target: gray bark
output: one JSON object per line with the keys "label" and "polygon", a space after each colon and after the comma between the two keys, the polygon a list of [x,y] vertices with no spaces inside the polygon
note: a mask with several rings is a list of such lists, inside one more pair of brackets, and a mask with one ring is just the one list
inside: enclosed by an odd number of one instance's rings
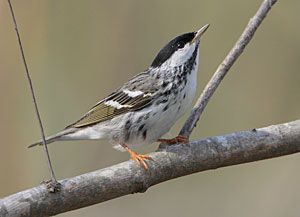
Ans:
{"label": "gray bark", "polygon": [[56,193],[49,193],[45,185],[41,185],[15,194],[2,199],[0,202],[0,216],[44,216],[53,215],[91,205],[109,200],[129,194],[140,192],[145,192],[149,187],[165,181],[190,174],[222,167],[239,164],[281,156],[296,153],[300,151],[300,120],[291,122],[267,127],[254,130],[238,132],[226,135],[207,138],[184,145],[180,144],[169,146],[162,145],[156,152],[149,154],[154,160],[149,162],[149,171],[145,170],[135,162],[130,160],[113,166],[89,173],[60,181],[61,185],[61,191]]}

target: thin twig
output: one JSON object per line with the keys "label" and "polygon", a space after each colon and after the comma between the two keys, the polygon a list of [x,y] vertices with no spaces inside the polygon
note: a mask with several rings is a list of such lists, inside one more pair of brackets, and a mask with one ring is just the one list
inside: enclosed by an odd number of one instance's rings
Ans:
{"label": "thin twig", "polygon": [[44,128],[43,127],[40,115],[38,108],[36,99],[32,82],[25,57],[25,56],[18,29],[17,24],[12,5],[10,0],[7,0],[8,2],[13,21],[14,25],[14,29],[15,29],[22,58],[25,68],[26,74],[28,81],[31,93],[34,106],[36,115],[38,120],[41,132],[42,140],[44,148],[45,153],[47,158],[47,161],[51,177],[52,182],[50,186],[50,191],[53,192],[58,189],[58,183],[55,176],[51,162],[50,157],[45,138]]}
{"label": "thin twig", "polygon": [[47,190],[44,185],[23,191],[7,197],[0,200],[0,216],[6,217],[11,216],[17,217],[18,216],[50,216],[102,202],[137,192],[144,192],[150,187],[169,180],[194,173],[228,166],[282,156],[300,152],[300,120],[291,122],[267,127],[249,131],[238,132],[230,134],[207,138],[182,145],[181,144],[163,147],[162,149],[150,154],[153,161],[149,161],[149,170],[146,171],[132,160],[93,172],[70,178],[61,181],[62,188],[60,193],[55,194],[47,194]]}
{"label": "thin twig", "polygon": [[201,95],[197,101],[189,117],[186,121],[179,134],[186,137],[189,137],[197,123],[202,113],[209,101],[215,91],[231,67],[238,58],[252,38],[257,29],[264,19],[271,8],[278,0],[264,0],[254,17],[250,19],[249,23],[236,43],[232,49],[223,61],[219,66],[211,79],[206,86]]}

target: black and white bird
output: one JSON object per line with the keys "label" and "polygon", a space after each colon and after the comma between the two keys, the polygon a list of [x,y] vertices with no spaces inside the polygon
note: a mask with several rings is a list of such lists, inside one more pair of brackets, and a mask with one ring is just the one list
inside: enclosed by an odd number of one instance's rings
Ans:
{"label": "black and white bird", "polygon": [[[199,50],[200,38],[210,25],[207,24],[197,31],[183,34],[176,37],[161,49],[148,69],[138,74],[122,86],[107,97],[101,100],[76,122],[68,126],[60,132],[45,139],[47,144],[57,141],[70,140],[93,140],[107,138],[119,149],[127,150],[133,159],[147,169],[149,165],[144,161],[151,158],[146,155],[140,155],[129,148],[133,147],[150,144],[157,141],[162,141],[172,143],[175,141],[184,142],[188,139],[179,136],[169,140],[160,138],[167,133],[174,124],[184,113],[191,104],[195,95],[197,83],[197,75],[199,59]],[[41,140],[29,146],[42,145]]]}

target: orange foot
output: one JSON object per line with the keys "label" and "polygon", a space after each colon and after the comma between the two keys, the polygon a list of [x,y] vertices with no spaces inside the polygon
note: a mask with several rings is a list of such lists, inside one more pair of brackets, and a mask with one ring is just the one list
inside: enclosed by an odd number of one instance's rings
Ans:
{"label": "orange foot", "polygon": [[150,169],[149,168],[145,160],[152,160],[152,158],[150,156],[144,155],[139,154],[132,150],[126,145],[124,145],[126,144],[122,145],[128,152],[130,155],[132,160],[136,161],[138,163],[146,170]]}
{"label": "orange foot", "polygon": [[190,141],[189,140],[188,138],[184,136],[179,135],[174,138],[170,139],[159,139],[156,141],[164,143],[171,145],[174,144],[182,143],[186,144]]}

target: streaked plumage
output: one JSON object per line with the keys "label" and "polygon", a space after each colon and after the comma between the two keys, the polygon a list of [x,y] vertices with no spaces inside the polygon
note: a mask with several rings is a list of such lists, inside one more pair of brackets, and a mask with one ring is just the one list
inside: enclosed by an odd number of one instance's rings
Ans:
{"label": "streaked plumage", "polygon": [[[179,36],[170,41],[158,54],[148,69],[138,74],[121,87],[99,102],[77,121],[67,127],[59,133],[48,138],[46,143],[62,140],[74,140],[97,139],[107,138],[113,143],[128,150],[128,147],[151,144],[161,138],[174,124],[184,113],[191,104],[196,91],[197,81],[198,60],[200,37],[208,27],[208,24],[195,32],[187,33]],[[137,160],[145,166],[143,160]],[[41,144],[39,142],[32,145]]]}

